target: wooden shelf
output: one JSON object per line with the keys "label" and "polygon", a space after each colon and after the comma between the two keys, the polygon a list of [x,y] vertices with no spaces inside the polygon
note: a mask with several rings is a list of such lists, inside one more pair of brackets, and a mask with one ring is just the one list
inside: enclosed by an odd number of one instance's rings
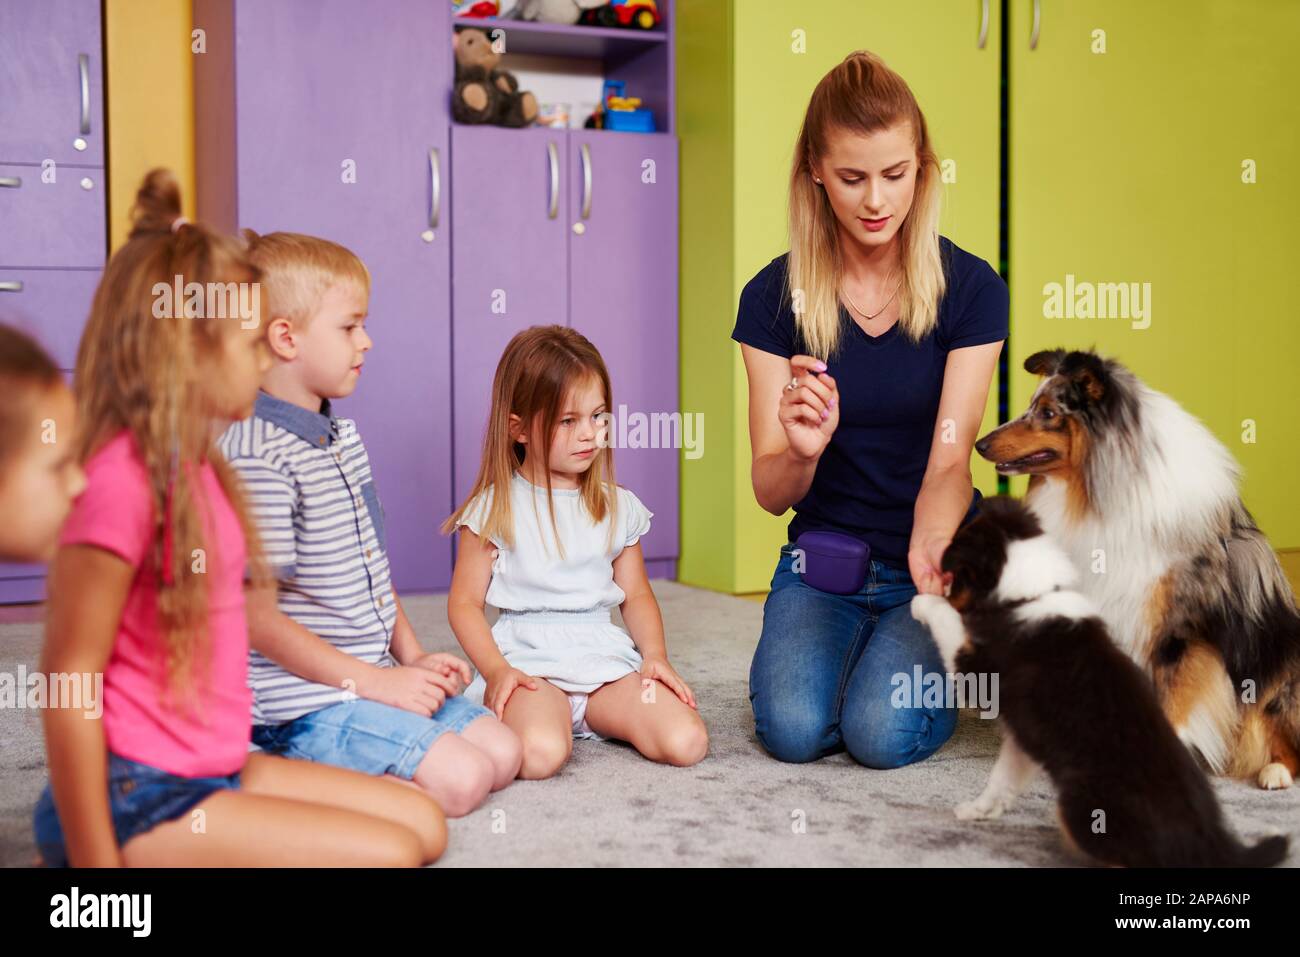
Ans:
{"label": "wooden shelf", "polygon": [[619,60],[667,43],[668,33],[662,27],[651,30],[575,25],[562,25],[519,20],[491,18],[454,18],[455,28],[478,27],[490,33],[496,29],[505,30],[505,53],[542,55]]}

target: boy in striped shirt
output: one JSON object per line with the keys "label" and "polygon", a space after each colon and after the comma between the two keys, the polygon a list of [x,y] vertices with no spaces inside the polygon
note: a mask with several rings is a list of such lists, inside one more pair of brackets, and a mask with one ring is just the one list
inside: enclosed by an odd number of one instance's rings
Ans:
{"label": "boy in striped shirt", "polygon": [[366,452],[354,422],[333,415],[330,403],[353,392],[372,342],[365,329],[370,279],[364,264],[348,249],[323,239],[283,231],[262,236],[246,231],[252,261],[262,272],[260,296],[266,344],[274,358],[250,419],[232,424],[219,441],[222,452],[240,474],[268,563],[275,573],[275,588],[249,590],[248,604],[254,745],[266,751],[414,781],[437,799],[448,816],[462,816],[516,777],[522,759],[519,738],[490,712],[459,694],[471,677],[469,665],[453,655],[423,652],[391,583],[382,511]]}

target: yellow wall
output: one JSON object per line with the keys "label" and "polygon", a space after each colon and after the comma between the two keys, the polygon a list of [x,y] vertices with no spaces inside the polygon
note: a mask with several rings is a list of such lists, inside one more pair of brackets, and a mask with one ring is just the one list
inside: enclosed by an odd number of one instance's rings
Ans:
{"label": "yellow wall", "polygon": [[111,250],[116,250],[125,240],[130,227],[129,214],[139,182],[148,170],[161,165],[170,168],[180,181],[185,216],[194,218],[194,151],[193,70],[191,44],[192,17],[190,0],[105,0],[105,41],[106,45],[109,208]]}

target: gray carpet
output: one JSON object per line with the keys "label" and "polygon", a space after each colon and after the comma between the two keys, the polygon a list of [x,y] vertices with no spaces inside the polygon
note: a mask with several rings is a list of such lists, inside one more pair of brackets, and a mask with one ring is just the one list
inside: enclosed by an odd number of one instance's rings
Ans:
{"label": "gray carpet", "polygon": [[[656,581],[673,662],[694,689],[711,735],[711,754],[690,770],[655,766],[624,744],[577,740],[570,763],[555,778],[540,782],[517,781],[468,817],[452,821],[449,848],[438,866],[875,866],[1067,866],[1081,863],[1062,848],[1050,784],[1041,776],[1009,813],[995,822],[957,822],[951,807],[979,793],[999,744],[995,726],[965,711],[952,739],[929,760],[897,771],[868,770],[843,753],[809,765],[786,765],[767,756],[756,740],[746,692],[746,674],[761,622],[761,604],[669,582]],[[0,712],[0,865],[21,866],[31,862],[30,811],[45,780],[39,717],[31,712],[10,710]],[[1300,788],[1270,793],[1241,782],[1218,780],[1214,784],[1232,826],[1247,839],[1285,831],[1300,843]],[[447,625],[443,595],[404,598],[405,608],[428,649],[458,651]],[[35,669],[40,630],[37,624],[4,624],[0,626],[0,671],[12,673],[20,663]],[[1300,848],[1286,862],[1300,865]]]}

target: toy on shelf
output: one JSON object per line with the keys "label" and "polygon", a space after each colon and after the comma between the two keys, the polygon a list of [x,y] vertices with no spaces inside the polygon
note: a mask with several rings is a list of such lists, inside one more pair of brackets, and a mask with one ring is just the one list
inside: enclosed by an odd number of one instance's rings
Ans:
{"label": "toy on shelf", "polygon": [[452,0],[453,16],[463,18],[494,18],[500,15],[500,3],[496,0]]}
{"label": "toy on shelf", "polygon": [[647,30],[653,29],[660,25],[661,17],[655,0],[609,0],[595,7],[586,9],[582,12],[581,21],[584,25],[591,25],[609,27],[631,27]]}
{"label": "toy on shelf", "polygon": [[570,123],[570,109],[568,103],[541,103],[539,110],[539,114],[536,121],[538,126],[543,126],[563,129],[568,127]]}
{"label": "toy on shelf", "polygon": [[654,120],[652,111],[640,108],[641,98],[625,96],[625,81],[608,79],[604,82],[602,98],[602,109],[590,117],[585,125],[591,128],[628,132],[655,132]]}
{"label": "toy on shelf", "polygon": [[512,14],[517,14],[522,20],[564,25],[572,25],[578,23],[584,12],[590,8],[603,5],[607,0],[523,0]]}
{"label": "toy on shelf", "polygon": [[538,104],[532,92],[519,92],[517,81],[513,74],[498,67],[502,56],[493,47],[485,31],[476,27],[457,30],[453,36],[455,63],[455,85],[452,98],[452,115],[457,122],[468,124],[490,124],[508,127],[522,127],[530,125],[538,116]]}

